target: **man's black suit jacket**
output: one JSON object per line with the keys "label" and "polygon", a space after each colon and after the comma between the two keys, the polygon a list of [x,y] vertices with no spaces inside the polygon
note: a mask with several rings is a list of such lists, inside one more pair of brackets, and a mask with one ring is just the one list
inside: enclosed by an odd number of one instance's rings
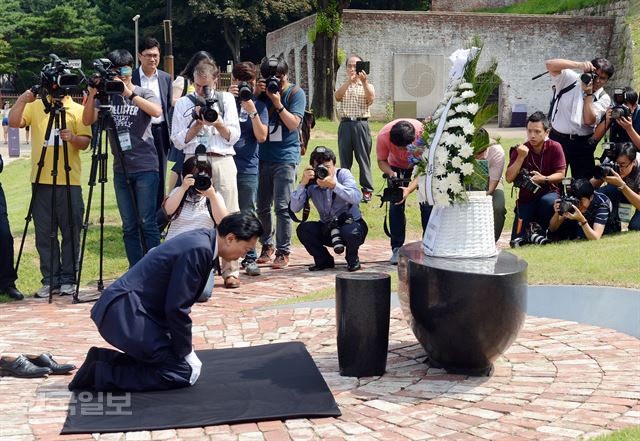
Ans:
{"label": "man's black suit jacket", "polygon": [[[157,69],[160,94],[163,116],[166,123],[166,139],[169,140],[169,127],[171,122],[169,112],[172,105],[172,82],[171,77],[167,72]],[[140,75],[140,68],[133,70],[132,83],[138,86],[141,86]]]}

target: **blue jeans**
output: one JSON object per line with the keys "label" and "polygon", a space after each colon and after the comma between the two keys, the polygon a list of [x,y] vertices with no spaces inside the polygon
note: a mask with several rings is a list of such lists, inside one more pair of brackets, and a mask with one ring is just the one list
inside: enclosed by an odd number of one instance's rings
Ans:
{"label": "blue jeans", "polygon": [[278,163],[266,161],[260,161],[257,207],[258,216],[263,226],[265,234],[259,239],[264,246],[273,247],[274,237],[274,229],[271,208],[273,203],[276,219],[275,233],[276,247],[276,254],[289,255],[293,230],[292,221],[288,212],[288,206],[296,177],[296,164],[290,163]]}
{"label": "blue jeans", "polygon": [[[258,175],[256,174],[237,173],[238,202],[240,210],[243,211],[256,212],[256,204],[258,184]],[[255,261],[257,258],[257,254],[255,248],[253,248],[246,254],[245,259]]]}
{"label": "blue jeans", "polygon": [[[118,207],[122,221],[123,239],[130,268],[141,259],[146,251],[160,244],[160,236],[156,220],[156,200],[159,182],[159,176],[157,172],[145,172],[129,173],[130,184],[133,191],[138,212],[135,212],[133,201],[126,182],[124,173],[114,172],[114,186]],[[137,223],[138,215],[142,223],[143,238],[141,238]],[[144,240],[144,249],[142,240]]]}
{"label": "blue jeans", "polygon": [[[616,222],[615,231],[621,231],[621,228],[618,210],[620,203],[629,203],[628,199],[624,195],[616,186],[608,184],[597,189],[598,192],[607,196],[611,200],[612,206],[612,214],[613,218]],[[640,212],[637,208],[629,221],[628,230],[640,230]]]}
{"label": "blue jeans", "polygon": [[[526,203],[516,202],[514,223],[512,228],[511,241],[517,237],[525,237],[526,231],[530,222],[536,222],[545,230],[548,228],[549,222],[554,212],[553,205],[555,200],[559,198],[558,194],[554,192],[550,192],[537,199]],[[519,219],[521,220],[520,232],[518,229]]]}

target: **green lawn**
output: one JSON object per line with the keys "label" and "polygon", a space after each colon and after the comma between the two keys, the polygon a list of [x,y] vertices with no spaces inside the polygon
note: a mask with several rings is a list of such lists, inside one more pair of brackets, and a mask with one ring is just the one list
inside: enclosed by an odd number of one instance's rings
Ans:
{"label": "green lawn", "polygon": [[[529,261],[529,279],[531,283],[598,284],[632,287],[640,287],[640,277],[637,270],[640,266],[639,233],[626,233],[595,242],[581,242],[557,244],[544,247],[527,247],[513,251]],[[21,159],[8,164],[0,177],[8,202],[10,224],[14,235],[16,255],[19,247],[31,194],[29,180],[30,160]],[[128,266],[121,237],[121,224],[114,196],[111,172],[112,158],[109,158],[109,181],[106,185],[105,216],[104,279],[112,279],[123,273]],[[90,225],[83,268],[83,284],[94,282],[98,277],[99,230],[98,226],[99,202],[99,187],[95,187],[91,212]],[[19,273],[18,287],[26,293],[33,293],[40,285],[39,259],[34,247],[33,222],[31,222],[26,241]],[[317,124],[307,153],[300,166],[308,164],[308,153],[317,145],[325,145],[337,151],[337,123],[320,119]],[[360,205],[369,226],[369,238],[386,239],[383,230],[384,208],[380,208],[377,196],[372,203]],[[420,216],[415,196],[410,196],[406,212],[408,219],[408,240],[418,240],[421,236]],[[92,154],[88,151],[81,154],[83,171],[83,195],[87,204],[88,190],[87,184]],[[513,220],[514,195],[511,191],[511,185],[505,185],[505,192],[508,212],[504,230],[510,230]],[[375,146],[372,153],[372,164],[376,193],[381,192],[384,182],[375,160]],[[372,122],[371,126],[374,137],[384,124],[380,122]],[[517,139],[501,139],[504,148],[522,141]],[[358,168],[356,163],[352,172],[358,178]],[[317,219],[317,213],[312,209],[311,219]],[[293,244],[300,245],[296,237]]]}
{"label": "green lawn", "polygon": [[590,441],[635,441],[640,440],[640,426],[635,426],[613,432],[610,434],[598,436],[599,437],[589,438]]}
{"label": "green lawn", "polygon": [[552,14],[594,6],[611,3],[611,0],[527,0],[522,2],[516,3],[509,6],[492,8],[480,8],[474,11],[481,12],[509,13],[516,14]]}

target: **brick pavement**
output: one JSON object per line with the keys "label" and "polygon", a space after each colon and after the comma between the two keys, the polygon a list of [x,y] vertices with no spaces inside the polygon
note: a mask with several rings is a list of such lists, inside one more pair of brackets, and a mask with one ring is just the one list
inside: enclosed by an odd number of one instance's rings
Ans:
{"label": "brick pavement", "polygon": [[[339,376],[335,332],[335,309],[258,309],[280,299],[304,294],[333,285],[335,274],[347,269],[340,265],[336,270],[311,274],[301,265],[278,271],[265,269],[262,276],[244,280],[239,290],[225,290],[217,283],[212,301],[193,307],[193,341],[198,349],[236,347],[297,340],[305,343],[333,393],[343,413],[340,418],[303,419],[121,434],[59,436],[69,396],[66,387],[71,377],[52,376],[46,379],[0,378],[0,441],[70,439],[129,440],[158,440],[162,439],[268,441],[314,439],[337,440],[411,440],[434,439],[457,440],[562,440],[594,435],[640,423],[640,340],[616,331],[554,319],[529,317],[516,342],[495,364],[495,372],[491,378],[472,378],[449,374],[424,363],[425,355],[397,308],[392,311],[387,372],[384,376],[358,379]],[[72,305],[68,297],[55,297],[53,305],[34,299],[0,305],[0,353],[54,352],[58,361],[80,363],[91,345],[104,345],[88,316],[90,304]],[[364,265],[366,270],[391,272],[396,269],[385,263],[390,254],[385,241],[373,241],[362,248],[361,258],[366,261],[381,261]],[[307,264],[311,261],[303,250],[297,248],[292,255],[292,263]]]}

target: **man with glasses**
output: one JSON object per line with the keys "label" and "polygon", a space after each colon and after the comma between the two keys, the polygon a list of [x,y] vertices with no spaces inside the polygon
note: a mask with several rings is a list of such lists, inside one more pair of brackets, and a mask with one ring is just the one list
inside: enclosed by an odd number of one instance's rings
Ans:
{"label": "man with glasses", "polygon": [[[116,198],[123,225],[123,239],[130,268],[142,258],[144,253],[160,243],[160,236],[156,221],[156,199],[159,182],[159,164],[151,128],[151,118],[160,116],[162,112],[160,100],[152,90],[136,86],[132,82],[134,57],[125,49],[118,49],[109,53],[107,57],[111,61],[113,70],[124,84],[123,95],[111,95],[111,108],[116,130],[108,132],[110,137],[109,141],[114,155],[114,185]],[[96,98],[97,88],[89,87],[89,93],[82,120],[88,125],[95,123],[98,116]],[[142,238],[141,236],[137,220],[141,221]],[[124,159],[124,165],[121,161],[121,152]],[[122,151],[118,151],[118,144]]]}
{"label": "man with glasses", "polygon": [[159,209],[165,194],[165,183],[167,159],[167,155],[170,148],[169,127],[169,110],[172,104],[172,80],[169,74],[157,68],[160,61],[160,43],[154,38],[148,37],[143,40],[139,49],[138,57],[140,61],[140,68],[133,71],[132,84],[152,90],[159,99],[162,107],[162,112],[160,116],[151,118],[152,130],[159,166],[159,180],[157,200],[157,205]]}
{"label": "man with glasses", "polygon": [[375,96],[374,86],[368,82],[368,73],[363,70],[356,72],[356,63],[363,60],[358,56],[353,54],[346,62],[346,81],[335,91],[335,98],[337,102],[337,112],[341,120],[338,130],[338,141],[340,162],[341,166],[347,169],[351,169],[354,155],[359,166],[360,174],[359,182],[363,193],[363,202],[367,203],[371,200],[373,189],[373,181],[370,156],[372,147],[372,142],[368,120],[370,116],[370,107],[373,103]]}
{"label": "man with glasses", "polygon": [[[562,59],[553,59],[546,62],[547,69],[550,73],[555,90],[553,102],[548,116],[552,126],[549,138],[558,142],[562,145],[568,169],[570,166],[572,178],[592,178],[595,164],[594,157],[595,145],[588,142],[598,121],[603,117],[612,102],[603,87],[614,74],[614,66],[604,58],[596,58],[592,60],[580,62]],[[583,74],[579,74],[574,70],[581,70]]]}
{"label": "man with glasses", "polygon": [[640,148],[640,109],[638,105],[638,93],[632,87],[626,87],[622,89],[624,100],[624,105],[628,107],[630,114],[628,117],[622,116],[616,119],[611,118],[612,112],[612,107],[606,111],[605,116],[598,125],[595,130],[593,138],[597,141],[603,138],[607,131],[609,131],[609,141],[618,143],[629,142],[633,143],[638,151]]}
{"label": "man with glasses", "polygon": [[632,143],[628,142],[623,144],[617,157],[616,162],[620,169],[619,173],[613,170],[602,180],[591,179],[591,183],[597,188],[604,182],[608,184],[599,188],[597,191],[607,196],[611,201],[613,209],[612,215],[616,223],[616,230],[621,231],[620,219],[618,211],[621,203],[631,204],[635,208],[635,212],[631,218],[628,226],[629,230],[640,230],[640,160],[638,157],[636,148]]}

